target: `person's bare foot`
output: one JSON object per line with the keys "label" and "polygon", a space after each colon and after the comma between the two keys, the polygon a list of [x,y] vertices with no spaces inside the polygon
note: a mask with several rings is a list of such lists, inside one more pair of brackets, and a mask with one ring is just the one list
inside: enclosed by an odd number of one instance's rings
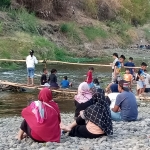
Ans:
{"label": "person's bare foot", "polygon": [[71,130],[72,129],[68,126],[62,125],[61,123],[60,127],[63,131],[70,132]]}

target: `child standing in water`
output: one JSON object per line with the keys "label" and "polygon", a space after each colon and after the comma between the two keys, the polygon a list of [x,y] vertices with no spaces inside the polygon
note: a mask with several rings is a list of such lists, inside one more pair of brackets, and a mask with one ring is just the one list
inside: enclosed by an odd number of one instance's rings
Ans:
{"label": "child standing in water", "polygon": [[38,61],[34,55],[34,50],[30,50],[30,55],[27,56],[26,59],[27,72],[28,74],[27,81],[27,85],[35,86],[34,85],[34,78],[35,64],[39,63],[38,62]]}
{"label": "child standing in water", "polygon": [[121,77],[120,76],[121,67],[125,66],[123,65],[125,58],[124,54],[123,56],[122,54],[119,59],[115,64],[114,71],[114,75],[113,82],[116,82],[117,78]]}
{"label": "child standing in water", "polygon": [[139,95],[143,94],[146,86],[145,82],[146,76],[145,69],[146,71],[147,65],[144,61],[141,65],[141,69],[139,69],[136,80],[137,82],[137,94]]}
{"label": "child standing in water", "polygon": [[128,82],[129,84],[130,90],[131,88],[133,77],[131,73],[130,74],[130,69],[126,69],[124,76],[124,80]]}
{"label": "child standing in water", "polygon": [[114,59],[113,63],[110,63],[110,64],[112,67],[112,72],[114,72],[115,65],[118,60],[118,54],[117,53],[113,53],[113,57]]}
{"label": "child standing in water", "polygon": [[94,72],[94,68],[92,67],[90,67],[88,72],[87,75],[86,81],[90,89],[92,89],[94,86],[93,81],[93,77],[92,73]]}

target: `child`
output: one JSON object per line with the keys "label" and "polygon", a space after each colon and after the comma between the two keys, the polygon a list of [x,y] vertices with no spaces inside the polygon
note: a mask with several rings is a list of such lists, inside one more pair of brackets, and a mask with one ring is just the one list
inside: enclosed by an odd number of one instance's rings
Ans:
{"label": "child", "polygon": [[113,53],[113,57],[114,59],[113,63],[109,64],[112,66],[112,72],[114,72],[115,65],[118,60],[118,54],[117,53]]}
{"label": "child", "polygon": [[50,75],[48,80],[50,84],[50,88],[58,89],[59,87],[57,83],[57,75],[56,77],[57,70],[56,69],[52,69],[51,71],[51,75]]}
{"label": "child", "polygon": [[41,85],[45,85],[43,84],[47,83],[47,76],[48,72],[46,68],[44,68],[43,71],[43,73],[41,77]]}
{"label": "child", "polygon": [[73,85],[70,83],[69,82],[67,79],[68,79],[67,76],[64,76],[64,80],[62,80],[61,84],[61,88],[69,88],[69,86]]}
{"label": "child", "polygon": [[130,89],[131,89],[132,81],[133,77],[131,73],[130,74],[130,69],[126,69],[124,76],[124,80],[128,82],[129,84]]}
{"label": "child", "polygon": [[147,70],[145,70],[146,77],[145,82],[145,84],[146,86],[144,91],[145,93],[149,93],[150,91],[150,74],[147,73]]}
{"label": "child", "polygon": [[94,72],[94,68],[92,67],[90,67],[88,73],[87,72],[87,77],[86,82],[87,82],[90,89],[92,89],[94,86],[93,81],[92,83],[93,79],[92,73]]}
{"label": "child", "polygon": [[116,82],[117,78],[121,77],[120,76],[121,66],[122,68],[125,58],[124,54],[123,56],[122,54],[119,59],[115,64],[114,72],[113,76],[114,74],[113,81],[114,82]]}
{"label": "child", "polygon": [[137,94],[140,95],[143,93],[144,93],[145,87],[146,87],[145,82],[146,75],[144,71],[146,70],[147,66],[147,65],[144,61],[141,65],[141,69],[139,69],[136,80],[137,82]]}
{"label": "child", "polygon": [[[134,58],[130,57],[128,62],[125,63],[124,66],[129,67],[135,67],[135,64],[133,63],[133,59]],[[134,73],[135,69],[133,68],[129,68],[130,72],[133,76],[134,78]]]}
{"label": "child", "polygon": [[96,89],[100,89],[100,85],[98,79],[96,77],[93,81],[94,85]]}

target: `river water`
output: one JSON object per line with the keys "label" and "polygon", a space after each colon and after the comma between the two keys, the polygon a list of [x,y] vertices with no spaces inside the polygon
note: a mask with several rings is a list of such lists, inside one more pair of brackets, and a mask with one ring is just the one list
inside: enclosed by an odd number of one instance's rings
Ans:
{"label": "river water", "polygon": [[[29,100],[37,100],[38,92],[39,91],[29,90],[25,91],[27,92],[20,92],[22,93],[17,92],[5,91],[0,91],[0,117],[9,116],[20,115],[22,108],[23,108],[27,105]],[[67,65],[56,65],[52,64],[54,65],[48,65],[47,68],[49,69],[49,73],[52,68],[56,68],[57,70],[58,84],[63,78],[63,76],[68,76],[69,82],[70,80],[73,84],[73,89],[77,89],[78,85],[83,81],[85,80],[86,74],[88,70],[88,66]],[[26,68],[24,65],[23,68],[18,70],[11,71],[5,70],[1,70],[0,73],[0,80],[7,80],[11,82],[21,83],[25,84],[26,82]],[[111,72],[111,68],[109,67],[94,67],[95,69],[94,73],[94,77],[98,77],[102,83],[101,82],[101,86],[105,86],[109,81],[110,83]],[[55,102],[59,103],[58,104],[60,108],[61,112],[73,112],[74,110],[74,103],[73,99],[67,100],[66,101],[63,97]],[[36,72],[37,76],[35,76],[35,84],[39,85],[40,83],[40,76],[42,73],[42,68],[45,66],[41,65],[37,65],[39,66],[36,66]]]}

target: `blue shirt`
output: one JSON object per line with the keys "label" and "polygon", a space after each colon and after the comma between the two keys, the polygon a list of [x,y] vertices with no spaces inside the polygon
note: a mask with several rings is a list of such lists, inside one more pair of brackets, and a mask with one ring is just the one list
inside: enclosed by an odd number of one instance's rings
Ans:
{"label": "blue shirt", "polygon": [[63,80],[61,83],[62,88],[69,88],[69,81],[67,80]]}
{"label": "blue shirt", "polygon": [[[146,75],[144,71],[145,70],[139,69],[138,74],[140,76],[144,76],[142,77],[146,78]],[[141,81],[137,75],[136,81]]]}
{"label": "blue shirt", "polygon": [[121,64],[118,60],[115,64],[115,67],[116,65],[118,69],[121,69]]}
{"label": "blue shirt", "polygon": [[[130,67],[135,67],[135,64],[132,62],[127,62],[123,65],[125,66]],[[131,74],[133,75],[133,69],[131,68],[129,68]]]}
{"label": "blue shirt", "polygon": [[127,121],[134,121],[136,120],[138,115],[138,111],[137,106],[136,99],[133,93],[124,91],[125,92],[123,92],[117,96],[116,100],[116,104],[115,105],[119,106],[121,110],[120,113],[121,111],[121,116],[122,120]]}

